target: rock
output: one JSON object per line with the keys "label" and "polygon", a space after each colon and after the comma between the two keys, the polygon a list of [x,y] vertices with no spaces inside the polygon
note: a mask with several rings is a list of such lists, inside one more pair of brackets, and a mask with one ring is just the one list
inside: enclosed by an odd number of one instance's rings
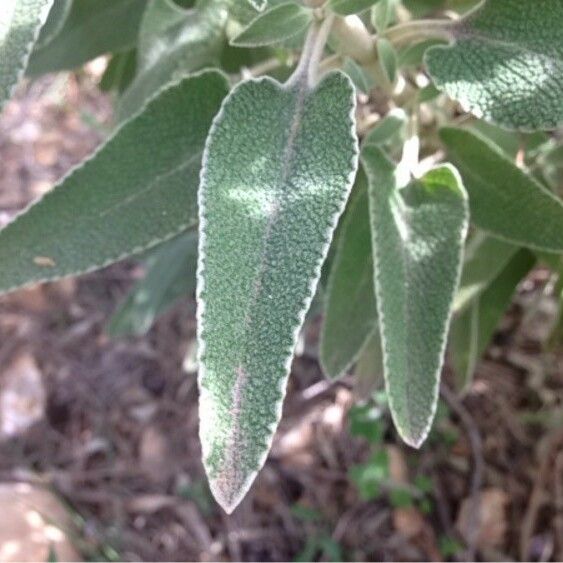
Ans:
{"label": "rock", "polygon": [[42,375],[33,357],[28,354],[24,354],[17,357],[0,375],[0,439],[13,437],[23,433],[44,416],[46,403],[46,392],[44,388]]}
{"label": "rock", "polygon": [[[482,549],[492,549],[499,548],[503,546],[507,529],[507,523],[506,506],[509,501],[509,497],[504,491],[494,488],[490,488],[482,491],[480,495],[479,502],[478,518],[476,534],[476,545]],[[471,524],[472,499],[466,497],[461,505],[456,523],[456,527],[467,542],[471,536]]]}
{"label": "rock", "polygon": [[0,528],[0,561],[7,563],[15,561],[27,562],[32,561],[48,561],[50,552],[55,555],[57,561],[79,561],[81,558],[70,542],[65,533],[69,525],[69,516],[62,505],[53,494],[44,489],[21,483],[6,483],[0,485],[0,505],[2,509],[2,524]]}

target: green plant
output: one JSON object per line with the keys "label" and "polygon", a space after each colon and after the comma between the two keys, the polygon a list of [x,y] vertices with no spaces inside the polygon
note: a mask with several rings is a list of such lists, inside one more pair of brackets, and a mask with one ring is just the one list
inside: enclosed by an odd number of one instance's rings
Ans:
{"label": "green plant", "polygon": [[359,363],[358,372],[377,372],[381,356],[392,417],[405,442],[418,448],[428,435],[436,409],[439,381],[449,335],[452,362],[463,386],[469,379],[518,283],[539,259],[560,276],[563,249],[562,146],[553,130],[563,121],[563,3],[559,0],[305,0],[299,1],[257,0],[3,0],[0,9],[0,105],[5,102],[25,69],[30,76],[77,67],[100,54],[112,54],[101,87],[115,93],[118,124],[103,147],[0,232],[0,292],[95,269],[132,255],[144,253],[148,274],[111,324],[113,333],[144,332],[160,312],[195,285],[194,259],[198,253],[197,287],[201,432],[204,461],[213,494],[228,512],[237,506],[264,462],[279,418],[293,351],[313,299],[325,309],[319,359],[328,377],[337,377]]}

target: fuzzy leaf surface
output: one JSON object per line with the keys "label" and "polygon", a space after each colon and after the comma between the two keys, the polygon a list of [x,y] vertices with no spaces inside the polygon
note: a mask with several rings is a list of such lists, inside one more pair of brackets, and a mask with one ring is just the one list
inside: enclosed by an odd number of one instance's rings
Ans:
{"label": "fuzzy leaf surface", "polygon": [[329,0],[329,6],[331,10],[340,15],[349,15],[361,12],[366,10],[380,0]]}
{"label": "fuzzy leaf surface", "polygon": [[11,95],[13,89],[25,71],[31,51],[52,4],[52,0],[3,0],[0,4],[0,110]]}
{"label": "fuzzy leaf surface", "polygon": [[[0,293],[34,282],[49,280],[96,269],[162,242],[197,222],[197,186],[204,144],[211,122],[228,90],[225,77],[218,72],[210,71],[184,80],[165,91],[149,103],[143,112],[120,128],[99,151],[68,175],[50,192],[20,215],[0,232]],[[179,110],[183,118],[178,119]]]}
{"label": "fuzzy leaf surface", "polygon": [[145,334],[150,328],[158,316],[164,313],[180,298],[188,295],[195,290],[196,282],[197,256],[197,234],[193,232],[187,232],[164,243],[153,250],[146,263],[147,270],[144,278],[137,283],[113,316],[108,327],[109,334],[114,337]]}
{"label": "fuzzy leaf surface", "polygon": [[307,28],[313,19],[313,12],[305,7],[294,2],[288,2],[273,7],[259,15],[231,41],[232,45],[240,47],[254,47],[270,45],[281,42],[298,34]]}
{"label": "fuzzy leaf surface", "polygon": [[70,12],[72,4],[72,0],[54,0],[46,21],[42,28],[38,39],[35,46],[37,48],[43,47],[55,37],[62,28]]}
{"label": "fuzzy leaf surface", "polygon": [[449,354],[460,388],[467,386],[472,378],[479,359],[484,353],[493,336],[494,332],[508,307],[518,284],[533,267],[536,261],[532,253],[524,248],[515,252],[496,277],[469,305],[462,313],[453,319],[450,335]]}
{"label": "fuzzy leaf surface", "polygon": [[207,143],[199,194],[200,234],[198,281],[198,342],[200,373],[200,430],[204,463],[215,499],[230,513],[240,502],[264,462],[281,414],[281,407],[297,335],[312,300],[337,219],[343,210],[357,168],[357,140],[354,130],[354,90],[346,75],[336,72],[325,76],[313,90],[304,78],[293,79],[284,86],[269,78],[243,82],[230,94],[214,124]]}
{"label": "fuzzy leaf surface", "polygon": [[458,285],[468,221],[467,197],[459,176],[453,167],[445,165],[432,170],[423,177],[406,185],[400,185],[395,167],[376,146],[366,146],[362,152],[362,161],[368,178],[375,272],[375,285],[386,383],[393,420],[403,440],[414,447],[419,447],[427,436],[436,410],[440,377],[452,304]]}
{"label": "fuzzy leaf surface", "polygon": [[73,69],[99,56],[110,52],[126,50],[135,45],[141,19],[147,0],[74,0],[62,27],[51,41],[41,48],[34,49],[27,70],[28,75],[35,75]]}
{"label": "fuzzy leaf surface", "polygon": [[528,130],[555,128],[563,120],[563,6],[561,0],[486,0],[479,8],[469,14],[451,28],[456,41],[452,46],[431,48],[426,55],[426,65],[436,85],[474,114],[509,128]]}
{"label": "fuzzy leaf surface", "polygon": [[457,128],[443,128],[440,132],[440,136],[447,149],[449,158],[458,168],[463,177],[469,196],[472,222],[482,229],[505,240],[531,248],[553,252],[563,252],[563,201],[541,184],[516,166],[494,143],[474,132]]}
{"label": "fuzzy leaf surface", "polygon": [[325,300],[325,315],[320,338],[320,361],[326,376],[333,378],[341,376],[349,369],[358,357],[363,347],[377,325],[377,312],[373,276],[373,266],[367,189],[365,175],[360,171],[357,177],[355,191],[344,217],[328,281]]}
{"label": "fuzzy leaf surface", "polygon": [[138,74],[121,98],[118,107],[118,121],[126,119],[135,113],[152,96],[163,87],[187,74],[216,62],[224,41],[223,30],[227,17],[227,8],[224,0],[210,0],[201,6],[188,10],[181,9],[170,0],[150,0],[141,25],[139,44],[139,63]]}

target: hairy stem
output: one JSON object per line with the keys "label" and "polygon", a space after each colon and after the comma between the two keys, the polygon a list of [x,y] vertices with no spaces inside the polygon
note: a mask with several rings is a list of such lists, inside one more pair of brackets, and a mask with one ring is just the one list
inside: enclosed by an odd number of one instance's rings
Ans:
{"label": "hairy stem", "polygon": [[426,39],[441,39],[450,40],[453,38],[452,27],[455,22],[443,19],[437,19],[433,20],[418,20],[405,22],[390,28],[384,34],[387,39],[396,47],[404,46],[405,44]]}

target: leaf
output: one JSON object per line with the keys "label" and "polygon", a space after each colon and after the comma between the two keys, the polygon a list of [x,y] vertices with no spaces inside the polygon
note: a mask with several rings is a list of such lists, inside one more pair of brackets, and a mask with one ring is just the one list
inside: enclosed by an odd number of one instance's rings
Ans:
{"label": "leaf", "polygon": [[359,171],[356,181],[356,189],[344,218],[329,277],[326,294],[325,315],[320,338],[320,362],[326,377],[335,378],[345,374],[357,359],[363,347],[377,325],[377,314],[373,276],[373,267],[371,243],[371,234],[368,209],[368,200],[365,175]]}
{"label": "leaf", "polygon": [[452,303],[458,283],[462,260],[463,246],[468,224],[468,208],[466,195],[457,172],[448,164],[432,170],[420,179],[403,186],[399,183],[394,165],[375,146],[365,146],[362,152],[362,161],[368,178],[375,272],[375,283],[380,330],[384,360],[384,372],[393,420],[403,440],[413,447],[419,447],[428,434],[436,410],[440,376]]}
{"label": "leaf", "polygon": [[114,90],[121,94],[129,85],[134,78],[137,64],[136,57],[136,49],[115,54],[110,60],[100,81],[99,86],[102,91],[110,91]]}
{"label": "leaf", "polygon": [[[147,105],[143,112],[117,130],[102,148],[65,178],[49,193],[0,231],[0,293],[34,282],[44,281],[93,270],[155,245],[196,224],[196,191],[203,147],[211,122],[228,90],[225,77],[218,72],[210,71],[186,79],[164,91]],[[179,108],[183,118],[178,119]]]}
{"label": "leaf", "polygon": [[258,11],[262,11],[266,8],[268,4],[268,0],[247,0],[248,3],[254,8]]}
{"label": "leaf", "polygon": [[396,136],[404,131],[407,121],[407,116],[403,109],[397,108],[392,110],[372,128],[366,136],[363,142],[363,146],[372,145],[385,145],[392,141]]}
{"label": "leaf", "polygon": [[375,329],[369,337],[359,354],[354,372],[354,395],[359,401],[363,401],[370,397],[372,397],[383,381],[383,356],[381,348],[381,342],[379,330]]}
{"label": "leaf", "polygon": [[535,249],[556,252],[563,252],[563,202],[551,192],[516,166],[490,141],[474,132],[456,128],[443,128],[440,132],[440,136],[447,149],[449,157],[461,172],[467,190],[469,194],[472,222],[482,229],[507,241]]}
{"label": "leaf", "polygon": [[230,41],[231,45],[241,47],[254,47],[270,45],[284,41],[298,34],[307,28],[313,20],[313,11],[293,2],[287,2],[273,7],[259,15],[233,39]]}
{"label": "leaf", "polygon": [[139,282],[135,286],[113,316],[108,327],[109,336],[115,337],[144,334],[150,329],[156,318],[165,312],[180,298],[188,295],[195,290],[196,282],[197,254],[197,235],[193,232],[186,232],[159,246],[152,251],[146,265],[147,269],[145,277]]}
{"label": "leaf", "polygon": [[372,9],[370,17],[372,24],[377,32],[378,33],[383,33],[395,18],[396,14],[396,5],[395,7],[396,0],[379,0]]}
{"label": "leaf", "polygon": [[336,13],[340,15],[349,15],[361,12],[366,10],[380,0],[329,0],[328,4],[331,10]]}
{"label": "leaf", "polygon": [[34,43],[47,16],[53,0],[30,0],[26,2],[19,0],[3,0],[0,4],[0,111],[7,100],[11,97],[12,91],[24,72]]}
{"label": "leaf", "polygon": [[377,42],[377,50],[379,59],[383,70],[388,81],[394,83],[397,73],[397,55],[391,43],[384,38],[380,38]]}
{"label": "leaf", "polygon": [[30,59],[27,73],[32,76],[47,73],[73,69],[103,54],[130,49],[135,46],[141,19],[147,0],[74,0],[70,11],[62,27],[55,37],[42,48],[35,49]]}
{"label": "leaf", "polygon": [[370,90],[375,86],[375,82],[369,74],[351,58],[345,57],[342,69],[349,76],[357,90],[365,94],[369,94]]}
{"label": "leaf", "polygon": [[191,10],[183,10],[174,5],[172,0],[149,0],[146,14],[142,22],[139,41],[139,62],[138,75],[119,101],[118,110],[118,121],[122,121],[135,113],[149,98],[166,85],[177,80],[185,75],[217,61],[224,41],[224,27],[227,17],[227,10],[223,0],[213,0]]}
{"label": "leaf", "polygon": [[41,30],[39,37],[35,45],[35,48],[42,48],[56,36],[62,28],[70,11],[72,0],[54,0],[46,21]]}
{"label": "leaf", "polygon": [[477,8],[450,28],[456,41],[452,46],[431,48],[426,55],[426,65],[436,85],[474,114],[509,128],[529,130],[554,128],[563,121],[563,4],[560,0],[536,0],[532,2],[520,0],[487,0]]}
{"label": "leaf", "polygon": [[200,431],[204,462],[213,494],[227,512],[231,512],[242,499],[265,460],[280,414],[296,338],[312,299],[337,219],[344,207],[357,168],[357,141],[354,130],[354,89],[348,78],[338,71],[325,76],[314,89],[300,72],[284,86],[269,77],[243,82],[234,89],[215,120],[207,143],[199,195],[200,211],[200,243],[198,281],[198,330],[200,377]]}
{"label": "leaf", "polygon": [[518,247],[496,238],[487,236],[479,232],[467,245],[463,269],[459,289],[454,302],[454,311],[458,312],[462,310],[481,293],[486,289],[489,284],[493,281],[517,252]]}
{"label": "leaf", "polygon": [[535,258],[529,251],[522,249],[515,252],[496,277],[472,303],[465,309],[461,315],[454,317],[451,328],[449,352],[453,367],[457,375],[460,388],[466,387],[470,383],[478,361],[488,346],[496,328],[510,303],[513,294],[517,286],[533,267],[535,263]]}

